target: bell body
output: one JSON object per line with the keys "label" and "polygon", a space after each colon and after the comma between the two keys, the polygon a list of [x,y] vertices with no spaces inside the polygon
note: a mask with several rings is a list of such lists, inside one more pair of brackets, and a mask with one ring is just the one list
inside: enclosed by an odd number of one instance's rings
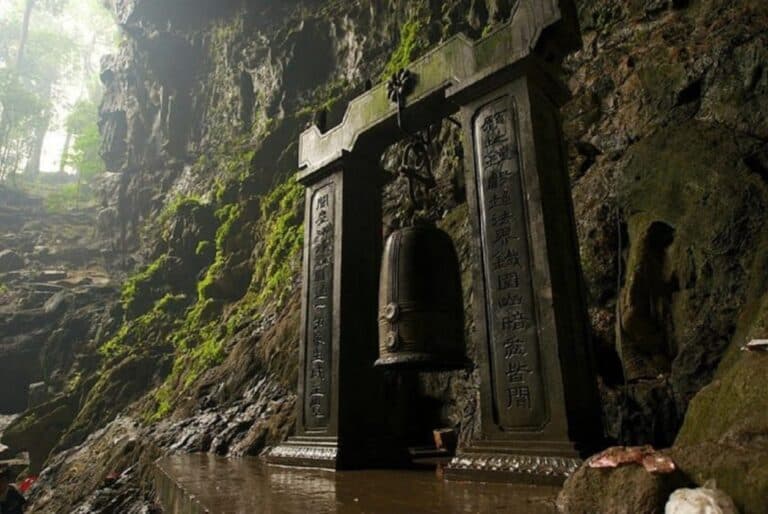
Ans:
{"label": "bell body", "polygon": [[395,368],[407,368],[426,371],[437,371],[463,368],[467,365],[464,340],[463,303],[458,258],[451,238],[444,232],[433,226],[425,225],[401,229],[391,234],[385,245],[380,277],[379,300],[379,357],[375,366]]}

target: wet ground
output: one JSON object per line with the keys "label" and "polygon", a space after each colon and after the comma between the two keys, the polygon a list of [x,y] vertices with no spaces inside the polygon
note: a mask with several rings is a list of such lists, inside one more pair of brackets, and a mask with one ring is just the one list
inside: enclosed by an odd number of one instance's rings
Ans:
{"label": "wet ground", "polygon": [[166,514],[206,512],[228,514],[323,514],[327,513],[350,514],[453,514],[464,513],[555,514],[556,488],[525,487],[498,483],[485,484],[479,483],[448,482],[440,479],[432,471],[378,471],[334,472],[267,466],[257,459],[229,460],[208,455],[185,455],[166,458],[158,464],[158,488]]}

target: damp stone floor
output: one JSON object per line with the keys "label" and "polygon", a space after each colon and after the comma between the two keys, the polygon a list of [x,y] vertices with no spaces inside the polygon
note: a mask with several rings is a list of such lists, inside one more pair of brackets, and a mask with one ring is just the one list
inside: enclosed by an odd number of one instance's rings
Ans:
{"label": "damp stone floor", "polygon": [[257,459],[228,459],[204,454],[168,456],[157,463],[156,482],[159,498],[166,514],[323,514],[327,513],[350,514],[448,514],[469,513],[556,514],[555,501],[558,489],[549,487],[519,486],[501,483],[450,482],[439,479],[433,471],[380,470],[337,472],[269,466]]}

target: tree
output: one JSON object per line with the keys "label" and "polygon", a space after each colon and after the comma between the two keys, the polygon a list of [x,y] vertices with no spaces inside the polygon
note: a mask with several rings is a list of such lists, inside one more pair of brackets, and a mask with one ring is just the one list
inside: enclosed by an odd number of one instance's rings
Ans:
{"label": "tree", "polygon": [[[57,131],[63,126],[68,132],[76,129],[67,120],[69,113],[75,111],[73,120],[87,110],[88,127],[82,126],[67,135],[67,144],[61,153],[62,159],[61,172],[67,166],[74,166],[82,178],[102,167],[98,161],[94,161],[92,148],[97,134],[97,104],[102,93],[97,71],[99,58],[106,50],[114,45],[114,34],[116,27],[114,20],[100,0],[0,0],[13,3],[0,20],[0,72],[2,79],[0,94],[0,178],[14,176],[21,167],[30,175],[40,171],[40,162],[46,135],[52,128]],[[86,110],[75,98],[88,103],[90,107]]]}
{"label": "tree", "polygon": [[26,152],[28,141],[28,134],[37,117],[46,110],[47,106],[44,99],[26,86],[24,82],[14,70],[0,69],[0,114],[2,121],[0,125],[0,180],[15,176],[16,171]]}
{"label": "tree", "polygon": [[68,117],[66,122],[68,133],[72,134],[74,141],[71,149],[67,154],[65,160],[68,165],[75,169],[78,175],[78,182],[90,180],[104,169],[104,164],[99,154],[101,139],[97,124],[98,116],[98,109],[95,103],[89,100],[82,100],[77,103]]}
{"label": "tree", "polygon": [[[5,86],[0,94],[0,177],[15,176],[17,169],[26,161],[26,170],[36,174],[38,170],[44,141],[51,119],[54,101],[55,86],[67,68],[72,66],[76,48],[72,38],[62,33],[59,27],[48,17],[36,25],[30,25],[31,11],[36,5],[55,10],[64,5],[63,0],[25,0],[24,12],[17,11],[0,24],[0,65],[4,63],[5,67],[0,69],[5,78]],[[15,53],[13,43],[18,41],[18,48]]]}
{"label": "tree", "polygon": [[[24,57],[25,50],[27,45],[31,20],[33,11],[39,0],[25,0],[24,13],[21,28],[21,34],[17,51],[16,64],[17,69],[21,67]],[[52,13],[59,13],[68,0],[42,0],[42,6]]]}

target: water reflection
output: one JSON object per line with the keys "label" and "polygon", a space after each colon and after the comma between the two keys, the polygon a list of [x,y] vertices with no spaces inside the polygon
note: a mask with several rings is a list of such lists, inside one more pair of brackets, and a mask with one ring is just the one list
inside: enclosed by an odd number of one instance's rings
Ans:
{"label": "water reflection", "polygon": [[[214,513],[231,514],[254,513],[299,514],[377,514],[381,513],[434,514],[489,513],[498,512],[528,514],[553,514],[556,489],[513,486],[508,484],[493,484],[446,482],[437,478],[433,472],[381,470],[332,473],[325,471],[268,466],[255,459],[229,460],[207,455],[171,456],[158,464],[176,485],[164,484],[159,489],[174,489],[170,496],[195,496],[197,501]],[[175,497],[164,501],[175,504],[182,502],[181,498]],[[183,512],[175,509],[167,509],[171,512]]]}

